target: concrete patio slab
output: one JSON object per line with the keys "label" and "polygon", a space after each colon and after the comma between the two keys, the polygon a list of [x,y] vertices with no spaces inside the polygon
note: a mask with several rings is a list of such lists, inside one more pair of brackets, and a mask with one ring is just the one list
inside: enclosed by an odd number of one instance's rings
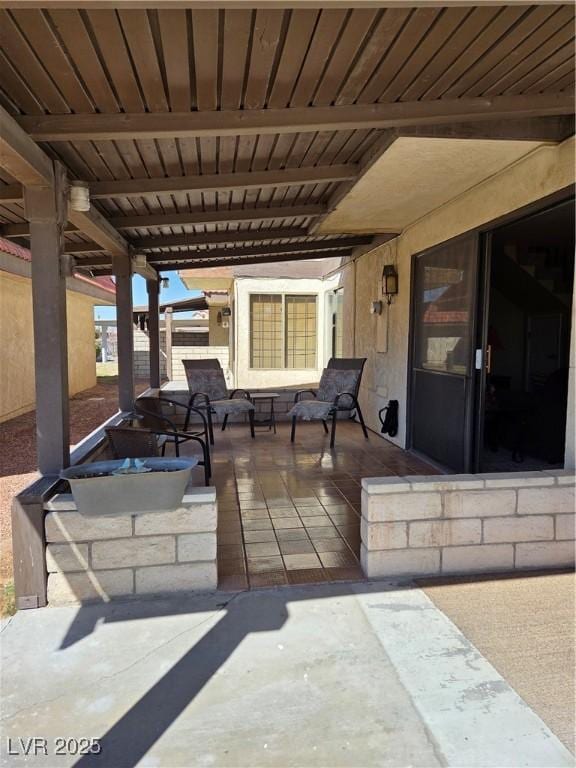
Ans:
{"label": "concrete patio slab", "polygon": [[[573,765],[573,757],[491,666],[419,589],[384,583],[341,583],[163,600],[116,603],[105,606],[47,609],[18,613],[2,630],[2,766],[99,766],[103,768],[205,766],[455,766],[560,768]],[[55,755],[56,738],[100,739],[101,754]],[[39,737],[35,756],[23,754],[30,737]]]}

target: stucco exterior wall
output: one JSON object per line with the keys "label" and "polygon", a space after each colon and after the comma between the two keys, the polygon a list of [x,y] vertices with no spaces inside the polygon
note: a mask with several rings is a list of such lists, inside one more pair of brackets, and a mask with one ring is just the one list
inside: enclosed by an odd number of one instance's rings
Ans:
{"label": "stucco exterior wall", "polygon": [[[325,280],[318,279],[262,278],[240,278],[235,281],[235,314],[237,326],[235,336],[235,376],[236,386],[255,389],[304,385],[317,383],[329,356],[325,343],[326,335],[332,333],[328,321],[327,295],[338,286],[338,277]],[[278,294],[317,294],[317,343],[316,368],[300,370],[294,369],[251,369],[250,364],[250,295],[255,293]]]}
{"label": "stucco exterior wall", "polygon": [[[412,255],[483,225],[566,187],[575,182],[574,157],[575,141],[571,139],[559,145],[539,148],[523,159],[471,189],[407,227],[401,236],[362,256],[344,268],[341,277],[344,288],[344,356],[366,356],[367,360],[360,398],[365,420],[371,428],[379,431],[378,411],[391,399],[399,400],[399,433],[393,442],[403,447],[406,443],[407,378],[409,339],[411,267]],[[381,316],[369,315],[370,302],[380,298],[382,268],[387,262],[396,264],[399,275],[399,293],[390,307],[385,305]],[[566,462],[574,461],[574,430],[569,421]],[[573,394],[575,386],[574,369],[572,366],[570,388]]]}
{"label": "stucco exterior wall", "polygon": [[90,297],[67,290],[68,363],[70,396],[96,385],[95,339],[94,322],[94,302]]}
{"label": "stucco exterior wall", "polygon": [[209,344],[212,346],[228,346],[230,337],[229,326],[229,319],[228,322],[228,327],[223,327],[222,322],[218,324],[218,314],[221,312],[224,305],[220,306],[211,306],[209,309]]}
{"label": "stucco exterior wall", "polygon": [[[0,369],[2,373],[2,384],[0,388],[0,423],[33,409],[35,404],[34,359],[31,283],[29,279],[5,272],[0,272],[0,336],[2,343],[0,350]],[[93,309],[95,302],[91,297],[67,290],[69,381],[71,395],[96,385],[96,375]]]}

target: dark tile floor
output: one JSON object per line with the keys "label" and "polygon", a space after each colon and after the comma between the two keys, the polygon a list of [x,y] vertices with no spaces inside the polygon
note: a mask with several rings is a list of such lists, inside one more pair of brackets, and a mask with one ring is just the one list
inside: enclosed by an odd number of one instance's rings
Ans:
{"label": "dark tile floor", "polygon": [[289,424],[279,423],[277,434],[258,428],[255,440],[250,439],[247,425],[231,425],[224,434],[218,429],[215,434],[216,442],[212,452],[213,478],[218,500],[218,554],[219,588],[225,590],[239,590],[257,587],[362,579],[363,575],[359,566],[361,477],[437,473],[431,466],[394,446],[372,432],[366,441],[358,425],[342,421],[338,426],[336,447],[332,452],[320,423],[299,423],[295,443],[289,443]]}

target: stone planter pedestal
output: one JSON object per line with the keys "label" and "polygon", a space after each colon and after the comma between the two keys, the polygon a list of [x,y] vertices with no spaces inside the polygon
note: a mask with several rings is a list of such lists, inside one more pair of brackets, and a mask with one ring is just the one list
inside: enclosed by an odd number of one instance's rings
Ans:
{"label": "stone planter pedestal", "polygon": [[115,598],[209,591],[217,589],[216,539],[217,509],[215,488],[187,487],[179,508],[169,512],[162,511],[118,516],[84,516],[78,513],[71,495],[63,494],[54,497],[45,505],[46,561],[48,573],[48,603],[53,606],[75,603],[107,602]]}

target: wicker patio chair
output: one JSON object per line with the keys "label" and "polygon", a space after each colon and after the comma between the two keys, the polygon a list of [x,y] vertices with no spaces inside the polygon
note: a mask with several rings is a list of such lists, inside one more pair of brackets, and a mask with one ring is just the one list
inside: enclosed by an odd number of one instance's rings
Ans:
{"label": "wicker patio chair", "polygon": [[[308,389],[298,391],[295,396],[294,405],[287,415],[292,418],[291,437],[291,443],[295,440],[296,423],[298,419],[308,420],[321,420],[326,433],[328,433],[327,419],[332,418],[331,430],[330,447],[334,447],[335,442],[337,418],[340,413],[349,412],[351,418],[356,411],[365,438],[368,439],[368,434],[358,400],[358,394],[363,370],[366,359],[332,358],[324,370],[317,390]],[[305,393],[311,393],[313,399],[302,399]]]}
{"label": "wicker patio chair", "polygon": [[183,360],[190,395],[189,410],[201,409],[206,413],[210,443],[214,444],[212,415],[222,416],[222,432],[226,429],[229,415],[248,414],[251,436],[255,438],[254,423],[254,406],[250,400],[250,393],[243,389],[235,389],[229,393],[222,368],[218,359],[205,359],[201,360]]}
{"label": "wicker patio chair", "polygon": [[[180,455],[180,445],[189,441],[197,442],[202,449],[203,460],[198,463],[204,467],[206,484],[208,486],[211,475],[211,464],[207,423],[206,419],[202,411],[196,408],[188,406],[170,398],[145,396],[137,399],[134,404],[134,413],[139,422],[140,426],[153,432],[163,441],[162,455],[164,455],[166,444],[173,444],[176,457]],[[189,429],[190,416],[193,411],[202,421],[197,428]],[[179,409],[183,410],[184,423],[183,429],[179,429],[174,420]]]}

